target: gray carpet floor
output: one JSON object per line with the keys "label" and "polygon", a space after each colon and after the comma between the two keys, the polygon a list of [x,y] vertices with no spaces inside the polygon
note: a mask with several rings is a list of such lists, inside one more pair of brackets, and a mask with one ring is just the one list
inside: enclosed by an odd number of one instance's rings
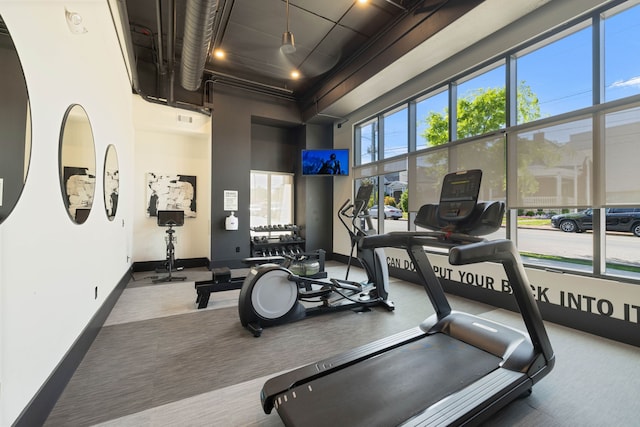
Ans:
{"label": "gray carpet floor", "polygon": [[[308,318],[298,322],[266,329],[260,338],[255,338],[240,325],[237,309],[238,290],[213,293],[206,309],[196,309],[194,281],[209,278],[211,273],[204,269],[190,269],[176,274],[188,276],[186,281],[154,284],[155,273],[136,273],[114,308],[101,331],[49,416],[45,426],[283,426],[277,414],[264,414],[260,404],[259,393],[265,381],[276,374],[413,327],[433,312],[423,289],[417,285],[391,279],[391,297],[397,308],[393,313],[379,307],[365,313],[343,312]],[[486,426],[638,426],[640,409],[640,349],[556,325],[546,323],[558,359],[554,371],[535,386],[532,395],[511,404],[489,420]],[[482,315],[515,327],[521,327],[520,315],[452,296],[451,303],[454,309]],[[344,265],[329,262],[326,269],[331,277],[344,278]],[[356,280],[365,278],[361,270],[354,269],[349,279]]]}

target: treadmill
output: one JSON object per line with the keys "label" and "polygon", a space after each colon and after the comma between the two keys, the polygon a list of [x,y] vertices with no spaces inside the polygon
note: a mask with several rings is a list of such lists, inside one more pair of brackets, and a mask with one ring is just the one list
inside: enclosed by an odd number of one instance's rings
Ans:
{"label": "treadmill", "polygon": [[[414,328],[277,376],[268,380],[260,391],[264,413],[270,413],[274,407],[286,426],[442,426],[477,425],[517,398],[530,395],[533,385],[551,371],[555,360],[551,345],[517,250],[512,241],[504,239],[489,241],[480,237],[499,229],[506,206],[501,202],[477,202],[482,172],[478,169],[449,174],[444,178],[439,205],[423,205],[417,215],[414,224],[432,231],[396,232],[365,237],[359,244],[364,248],[392,247],[405,249],[413,263],[436,313]],[[502,263],[526,327],[526,332],[463,312],[453,311],[426,255],[425,247],[448,250],[450,265],[460,265],[487,262]]]}

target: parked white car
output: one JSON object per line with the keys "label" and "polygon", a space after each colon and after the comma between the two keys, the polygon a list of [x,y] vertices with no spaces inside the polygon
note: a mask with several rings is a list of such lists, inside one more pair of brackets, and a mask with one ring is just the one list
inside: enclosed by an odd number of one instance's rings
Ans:
{"label": "parked white car", "polygon": [[[389,218],[395,220],[402,218],[403,215],[402,210],[392,206],[386,205],[384,207],[384,217],[385,219]],[[369,215],[373,218],[378,218],[378,206],[372,206],[369,210]]]}

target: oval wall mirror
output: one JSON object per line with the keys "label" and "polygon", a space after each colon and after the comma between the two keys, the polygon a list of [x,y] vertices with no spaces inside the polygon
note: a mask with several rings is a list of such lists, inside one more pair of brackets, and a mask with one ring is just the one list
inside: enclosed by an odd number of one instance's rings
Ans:
{"label": "oval wall mirror", "polygon": [[118,159],[115,146],[111,144],[107,148],[104,166],[104,197],[106,213],[109,220],[112,221],[115,217],[117,211],[119,188],[119,168]]}
{"label": "oval wall mirror", "polygon": [[95,172],[96,166],[94,141],[89,119],[83,107],[76,104],[69,107],[65,114],[61,131],[59,151],[59,169],[63,199],[69,215],[74,222],[81,224],[87,220],[93,204],[95,189]]}
{"label": "oval wall mirror", "polygon": [[0,81],[0,214],[0,224],[8,217],[16,206],[24,188],[30,161],[31,147],[31,125],[28,95],[25,78],[19,58],[11,37],[1,15],[0,18]]}

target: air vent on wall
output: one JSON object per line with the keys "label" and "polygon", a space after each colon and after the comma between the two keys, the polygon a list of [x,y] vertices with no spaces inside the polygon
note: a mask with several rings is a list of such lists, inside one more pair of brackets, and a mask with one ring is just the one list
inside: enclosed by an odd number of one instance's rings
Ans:
{"label": "air vent on wall", "polygon": [[192,123],[193,121],[193,117],[191,116],[186,115],[178,114],[178,122],[185,123]]}

